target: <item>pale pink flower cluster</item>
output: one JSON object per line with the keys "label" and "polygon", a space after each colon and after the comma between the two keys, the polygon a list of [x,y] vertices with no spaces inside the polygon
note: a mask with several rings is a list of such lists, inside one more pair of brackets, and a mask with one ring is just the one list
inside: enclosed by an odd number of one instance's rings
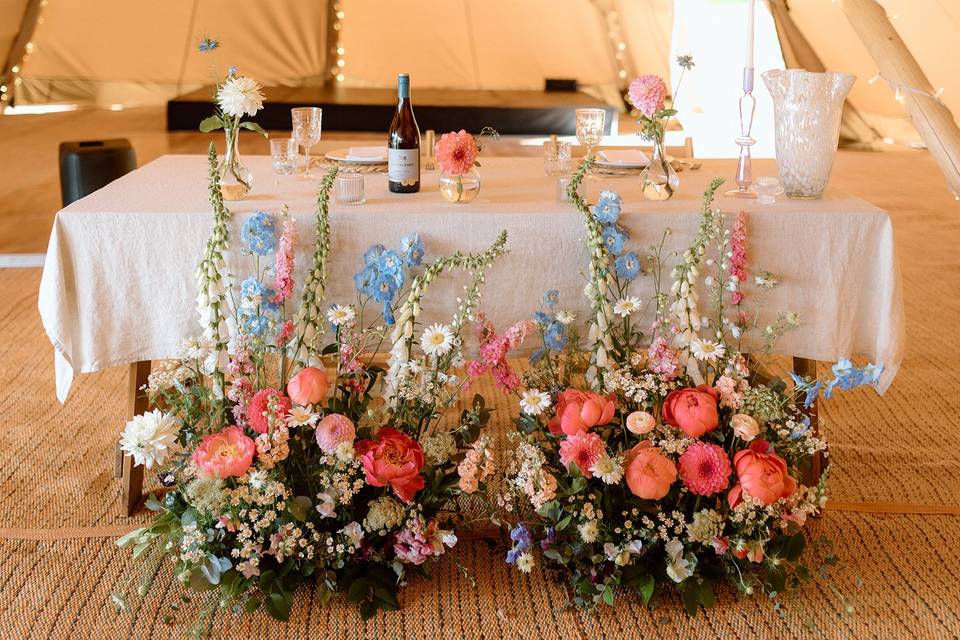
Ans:
{"label": "pale pink flower cluster", "polygon": [[475,137],[463,130],[457,132],[444,133],[435,144],[435,155],[438,167],[445,173],[452,175],[462,175],[468,172],[474,165],[479,151]]}
{"label": "pale pink flower cluster", "polygon": [[720,397],[720,406],[737,410],[742,405],[746,383],[742,380],[738,380],[728,375],[723,375],[716,379],[714,386]]}
{"label": "pale pink flower cluster", "polygon": [[422,517],[418,516],[408,521],[405,528],[398,534],[394,546],[394,550],[398,559],[402,562],[418,565],[422,564],[431,557],[441,556],[444,552],[444,543],[451,547],[456,543],[456,538],[451,531],[441,530],[435,520],[426,524]]}
{"label": "pale pink flower cluster", "polygon": [[526,320],[520,321],[509,327],[502,336],[498,336],[491,322],[481,312],[477,314],[476,327],[477,336],[480,344],[480,359],[469,362],[468,371],[471,381],[490,371],[498,387],[508,392],[513,392],[520,384],[519,376],[511,369],[507,362],[507,356],[510,350],[515,349],[531,334],[536,330],[536,323]]}
{"label": "pale pink flower cluster", "polygon": [[276,292],[273,302],[277,304],[281,303],[292,295],[294,283],[293,273],[294,269],[294,258],[298,235],[294,220],[287,216],[283,222],[283,229],[275,255],[275,288]]}
{"label": "pale pink flower cluster", "polygon": [[662,337],[657,337],[650,345],[648,351],[648,367],[651,371],[660,375],[667,381],[673,380],[680,373],[680,363],[678,355],[670,348],[666,339]]}
{"label": "pale pink flower cluster", "polygon": [[556,478],[548,472],[542,470],[537,475],[531,474],[528,479],[524,487],[524,492],[529,498],[532,505],[535,509],[539,509],[542,505],[552,500],[556,497],[556,490],[558,486]]}
{"label": "pale pink flower cluster", "polygon": [[263,433],[256,438],[256,443],[258,466],[265,470],[269,470],[287,458],[290,451],[288,442],[289,438],[289,432],[287,427],[280,422],[273,430],[268,433]]}
{"label": "pale pink flower cluster", "polygon": [[639,76],[630,83],[628,93],[631,103],[642,113],[648,117],[652,117],[657,112],[663,109],[667,93],[667,88],[664,82],[659,76],[648,74]]}
{"label": "pale pink flower cluster", "polygon": [[458,484],[463,493],[471,494],[477,491],[480,483],[492,476],[495,470],[494,460],[490,447],[490,441],[488,436],[481,436],[466,453],[465,457],[458,466],[458,473],[460,477]]}
{"label": "pale pink flower cluster", "polygon": [[731,252],[729,273],[733,281],[731,288],[731,303],[738,306],[743,300],[744,294],[740,286],[746,281],[747,273],[746,235],[747,215],[746,211],[740,211],[731,234]]}
{"label": "pale pink flower cluster", "polygon": [[227,396],[234,404],[232,411],[236,424],[242,427],[248,426],[247,413],[249,404],[254,392],[248,377],[255,370],[244,335],[239,335],[236,340],[234,352],[228,364],[228,372],[232,379],[230,386],[227,392]]}

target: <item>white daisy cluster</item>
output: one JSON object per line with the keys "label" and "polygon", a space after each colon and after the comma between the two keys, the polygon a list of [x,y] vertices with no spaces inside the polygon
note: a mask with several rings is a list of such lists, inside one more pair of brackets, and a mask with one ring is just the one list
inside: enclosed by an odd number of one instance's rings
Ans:
{"label": "white daisy cluster", "polygon": [[385,496],[369,502],[367,515],[363,522],[363,527],[366,531],[375,532],[382,536],[390,530],[401,526],[405,520],[405,509],[398,501],[391,497]]}
{"label": "white daisy cluster", "polygon": [[631,401],[640,407],[649,408],[655,400],[664,398],[677,384],[671,381],[667,381],[655,373],[647,372],[636,374],[627,368],[617,368],[610,371],[604,380],[606,393],[616,393]]}
{"label": "white daisy cluster", "polygon": [[635,296],[628,296],[619,300],[614,304],[613,311],[616,315],[622,318],[628,317],[642,308],[641,300]]}
{"label": "white daisy cluster", "polygon": [[716,537],[721,536],[724,525],[724,519],[723,515],[712,509],[703,509],[694,513],[692,522],[687,525],[686,532],[688,540],[692,543],[709,544]]}
{"label": "white daisy cluster", "polygon": [[356,315],[356,309],[351,305],[334,305],[327,311],[326,316],[328,322],[342,330],[352,327],[355,323]]}
{"label": "white daisy cluster", "polygon": [[617,484],[622,480],[624,471],[623,464],[623,459],[620,455],[612,458],[607,455],[602,455],[590,468],[591,473],[602,480],[606,484],[612,485]]}
{"label": "white daisy cluster", "polygon": [[443,404],[451,400],[458,390],[460,381],[458,376],[426,367],[420,362],[411,360],[397,365],[394,380],[394,396],[397,400],[414,402],[418,402],[428,406],[433,405]]}
{"label": "white daisy cluster", "polygon": [[542,414],[544,410],[550,407],[552,403],[550,395],[537,389],[527,389],[521,394],[520,405],[521,409],[524,414],[536,416]]}

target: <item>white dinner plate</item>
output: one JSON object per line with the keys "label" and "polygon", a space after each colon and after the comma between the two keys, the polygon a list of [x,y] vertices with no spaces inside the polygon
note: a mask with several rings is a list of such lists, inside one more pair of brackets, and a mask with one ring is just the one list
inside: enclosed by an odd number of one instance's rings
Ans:
{"label": "white dinner plate", "polygon": [[324,155],[327,159],[339,162],[355,164],[385,164],[387,161],[387,147],[352,147],[332,151]]}

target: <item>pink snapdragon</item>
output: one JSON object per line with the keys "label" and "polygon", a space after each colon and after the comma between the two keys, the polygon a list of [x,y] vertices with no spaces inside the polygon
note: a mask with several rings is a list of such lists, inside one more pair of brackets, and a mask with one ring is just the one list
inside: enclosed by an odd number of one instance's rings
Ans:
{"label": "pink snapdragon", "polygon": [[509,351],[517,347],[531,334],[536,330],[536,323],[526,320],[517,322],[505,331],[502,336],[498,336],[492,324],[483,313],[479,311],[476,322],[476,330],[480,346],[480,358],[469,363],[468,372],[471,382],[486,372],[490,371],[498,387],[508,392],[514,391],[520,384],[519,376],[511,369],[507,362],[507,355]]}
{"label": "pink snapdragon", "polygon": [[669,346],[667,340],[663,337],[657,337],[650,345],[648,351],[648,366],[651,371],[660,375],[667,381],[672,380],[677,376],[680,370],[680,363],[678,355]]}
{"label": "pink snapdragon", "polygon": [[746,268],[747,264],[746,243],[746,235],[747,215],[746,211],[740,211],[731,234],[731,252],[729,273],[733,281],[731,288],[731,303],[738,306],[743,300],[744,296],[741,288],[747,277]]}
{"label": "pink snapdragon", "polygon": [[283,229],[276,252],[275,273],[275,287],[276,293],[272,302],[278,305],[292,295],[294,283],[293,275],[295,250],[298,239],[298,234],[294,220],[287,216],[283,222]]}

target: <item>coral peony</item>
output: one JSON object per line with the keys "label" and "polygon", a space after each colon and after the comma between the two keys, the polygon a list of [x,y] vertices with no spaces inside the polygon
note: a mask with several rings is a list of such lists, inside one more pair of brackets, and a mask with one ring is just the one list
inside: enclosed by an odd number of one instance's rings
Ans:
{"label": "coral peony", "polygon": [[265,388],[254,394],[250,401],[248,409],[248,420],[251,428],[261,434],[268,432],[270,422],[269,419],[271,399],[274,399],[273,417],[279,422],[283,423],[292,406],[289,398],[276,389],[272,388]]}
{"label": "coral peony", "polygon": [[604,397],[595,393],[571,389],[567,389],[558,395],[556,410],[556,414],[549,422],[548,426],[551,432],[555,434],[563,433],[569,435],[598,426],[609,424],[613,419],[616,407],[614,394]]}
{"label": "coral peony", "polygon": [[630,83],[628,93],[630,101],[640,112],[649,117],[663,109],[667,93],[667,88],[664,82],[659,76],[648,74],[639,76]]}
{"label": "coral peony", "polygon": [[677,469],[673,462],[663,454],[648,441],[644,441],[631,449],[627,454],[625,460],[625,475],[629,489],[635,495],[643,499],[654,500],[662,499],[669,491],[671,486],[677,477]]}
{"label": "coral peony", "polygon": [[380,430],[375,440],[364,440],[357,443],[355,447],[356,453],[360,456],[365,471],[367,484],[377,487],[390,486],[398,497],[405,502],[410,502],[416,492],[424,488],[425,482],[419,473],[424,464],[424,455],[419,443],[397,430],[389,427]]}
{"label": "coral peony", "polygon": [[240,427],[230,426],[220,432],[204,436],[200,444],[193,454],[193,461],[200,469],[208,475],[219,479],[223,479],[233,476],[239,477],[246,473],[251,465],[256,448],[254,440],[246,435]]}
{"label": "coral peony", "polygon": [[733,462],[739,481],[730,491],[727,498],[732,509],[741,502],[743,492],[765,505],[769,505],[781,498],[788,498],[793,494],[797,486],[795,479],[789,475],[786,463],[783,459],[771,451],[770,444],[763,440],[757,440],[747,449],[739,451],[734,455]]}
{"label": "coral peony", "polygon": [[322,419],[317,426],[315,435],[317,443],[323,452],[327,454],[334,454],[341,443],[352,443],[356,435],[354,423],[344,415],[338,414],[329,414]]}
{"label": "coral peony", "polygon": [[298,372],[289,382],[287,386],[287,392],[294,403],[304,406],[322,401],[326,396],[329,386],[329,378],[324,370],[311,367],[305,367]]}
{"label": "coral peony", "polygon": [[466,173],[474,166],[478,153],[478,148],[475,138],[464,130],[443,134],[435,144],[435,155],[438,167],[445,173],[452,175],[462,175]]}
{"label": "coral peony", "polygon": [[654,429],[656,425],[656,421],[653,415],[645,411],[634,411],[627,416],[626,421],[627,430],[632,433],[638,435],[642,435],[648,433]]}
{"label": "coral peony", "polygon": [[561,463],[566,467],[575,462],[582,474],[587,478],[592,478],[591,467],[606,454],[603,442],[597,434],[584,431],[578,431],[561,441],[559,449]]}
{"label": "coral peony", "polygon": [[720,492],[728,486],[731,469],[730,461],[723,449],[717,445],[704,442],[695,442],[679,457],[679,472],[684,485],[695,495],[708,496]]}
{"label": "coral peony", "polygon": [[663,419],[672,426],[679,428],[689,437],[698,438],[709,432],[713,431],[719,423],[717,391],[708,385],[701,385],[696,388],[684,388],[672,391],[665,399],[661,411]]}

